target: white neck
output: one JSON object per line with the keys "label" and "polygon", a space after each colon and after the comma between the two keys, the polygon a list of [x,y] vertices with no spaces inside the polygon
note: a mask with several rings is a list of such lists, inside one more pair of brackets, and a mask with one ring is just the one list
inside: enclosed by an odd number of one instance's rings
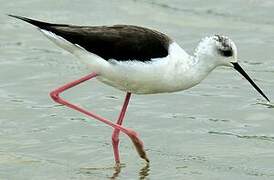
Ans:
{"label": "white neck", "polygon": [[195,50],[194,55],[193,57],[192,55],[192,59],[194,62],[194,64],[192,68],[196,75],[195,75],[197,79],[198,82],[202,81],[210,72],[218,66],[222,65],[221,60],[220,62],[220,57],[216,54],[214,40],[213,42],[211,37],[206,37],[200,42]]}
{"label": "white neck", "polygon": [[200,82],[213,70],[218,66],[219,66],[218,62],[215,57],[210,55],[198,52],[194,54],[195,55],[191,57],[194,62],[192,69],[192,71],[196,74],[194,75],[196,80],[196,81]]}
{"label": "white neck", "polygon": [[176,66],[174,75],[176,80],[176,84],[178,85],[178,90],[187,89],[194,86],[198,84],[214,69],[218,66],[220,65],[218,59],[214,53],[215,52],[211,52],[210,43],[211,42],[206,40],[208,39],[204,39],[197,47],[193,56],[188,55],[184,50],[180,48],[176,49],[176,61]]}

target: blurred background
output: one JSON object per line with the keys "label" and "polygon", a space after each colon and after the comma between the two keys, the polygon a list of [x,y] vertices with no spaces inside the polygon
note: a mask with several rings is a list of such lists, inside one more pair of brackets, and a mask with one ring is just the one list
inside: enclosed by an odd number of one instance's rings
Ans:
{"label": "blurred background", "polygon": [[[120,171],[115,171],[111,141],[112,129],[100,123],[55,103],[49,98],[48,93],[54,88],[87,74],[89,70],[70,54],[56,46],[29,24],[10,18],[5,14],[15,14],[55,23],[64,23],[80,25],[98,25],[131,24],[149,27],[166,33],[178,42],[188,53],[192,54],[196,46],[203,37],[215,34],[223,34],[229,36],[237,45],[240,64],[263,90],[271,101],[274,97],[274,59],[273,55],[274,45],[274,1],[270,0],[206,0],[91,0],[75,0],[71,1],[59,0],[26,0],[22,1],[8,0],[0,0],[0,143],[0,179],[107,179],[202,179],[206,180],[229,179],[274,179],[274,106],[266,103],[260,95],[235,71],[229,68],[218,68],[205,80],[199,85],[187,91],[169,94],[149,95],[137,95],[132,98],[124,125],[137,131],[144,142],[151,163],[148,167],[137,155],[133,146],[126,136],[122,134],[120,143],[121,159],[124,164]],[[97,81],[90,81],[66,92],[64,97],[115,121],[125,94]]]}

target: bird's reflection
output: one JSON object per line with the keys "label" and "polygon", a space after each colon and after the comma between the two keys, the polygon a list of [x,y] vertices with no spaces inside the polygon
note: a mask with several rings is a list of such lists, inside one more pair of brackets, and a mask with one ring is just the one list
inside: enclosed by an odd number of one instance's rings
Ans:
{"label": "bird's reflection", "polygon": [[[148,177],[150,169],[149,163],[146,164],[146,165],[139,170],[139,179],[142,180],[146,179],[146,177]],[[123,166],[119,165],[121,166],[117,166],[114,168],[114,172],[113,175],[109,178],[114,180],[117,178],[118,178],[122,168],[126,166]]]}
{"label": "bird's reflection", "polygon": [[114,172],[112,176],[111,175],[110,179],[116,179],[119,175],[121,171],[121,168],[125,167],[125,165],[116,165],[114,168]]}
{"label": "bird's reflection", "polygon": [[148,162],[145,167],[144,165],[144,167],[140,169],[139,174],[139,179],[142,180],[143,180],[147,177],[148,177],[150,169],[150,166]]}

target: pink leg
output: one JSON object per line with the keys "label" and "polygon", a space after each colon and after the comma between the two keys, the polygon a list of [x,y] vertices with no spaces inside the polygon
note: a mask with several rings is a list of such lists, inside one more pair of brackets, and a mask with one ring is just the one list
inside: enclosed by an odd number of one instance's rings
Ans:
{"label": "pink leg", "polygon": [[[120,130],[116,129],[113,130],[112,138],[112,142],[114,154],[116,164],[118,165],[120,163],[119,150],[119,136]],[[127,92],[122,109],[121,110],[119,117],[116,123],[116,124],[121,125],[122,125],[123,120],[126,112],[127,108],[131,95],[131,93]]]}
{"label": "pink leg", "polygon": [[138,137],[137,133],[129,128],[125,128],[118,124],[116,124],[92,112],[86,110],[67,101],[60,97],[59,94],[70,88],[71,88],[81,83],[93,78],[97,76],[97,74],[96,73],[92,73],[90,74],[85,76],[79,79],[66,84],[54,90],[50,93],[51,98],[56,102],[66,106],[82,113],[88,116],[96,119],[124,133],[129,136],[135,146],[136,149],[140,157],[144,159],[148,162],[149,162],[143,147],[143,143]]}

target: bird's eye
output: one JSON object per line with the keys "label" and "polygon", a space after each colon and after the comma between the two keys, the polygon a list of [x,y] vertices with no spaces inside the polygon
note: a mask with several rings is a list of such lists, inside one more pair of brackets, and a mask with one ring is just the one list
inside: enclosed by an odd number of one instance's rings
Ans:
{"label": "bird's eye", "polygon": [[219,53],[223,56],[226,57],[230,57],[234,54],[233,53],[232,49],[222,50],[219,49]]}

